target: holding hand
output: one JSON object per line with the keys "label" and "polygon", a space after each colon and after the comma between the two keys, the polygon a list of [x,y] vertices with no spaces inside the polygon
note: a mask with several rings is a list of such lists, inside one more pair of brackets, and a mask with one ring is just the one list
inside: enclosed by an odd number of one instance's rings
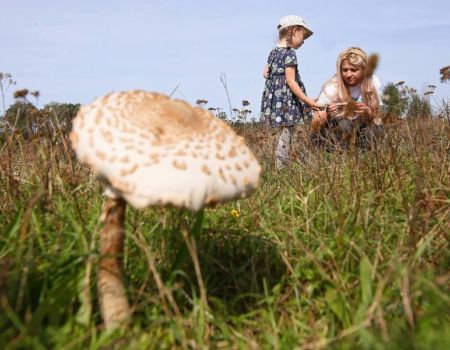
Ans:
{"label": "holding hand", "polygon": [[317,104],[315,100],[308,97],[307,96],[303,102],[311,109],[315,111],[316,111],[320,110],[320,106]]}
{"label": "holding hand", "polygon": [[339,114],[339,109],[341,105],[336,103],[331,103],[333,104],[329,104],[326,109],[327,115],[330,117],[337,117]]}
{"label": "holding hand", "polygon": [[350,117],[354,115],[361,116],[366,116],[370,114],[370,108],[363,103],[360,102],[356,103],[351,100],[351,107],[346,103],[333,103],[327,106],[326,110],[328,117],[336,117],[343,116]]}
{"label": "holding hand", "polygon": [[354,110],[354,114],[360,116],[362,116],[366,115],[370,113],[370,108],[366,105],[363,103],[356,103],[356,109]]}

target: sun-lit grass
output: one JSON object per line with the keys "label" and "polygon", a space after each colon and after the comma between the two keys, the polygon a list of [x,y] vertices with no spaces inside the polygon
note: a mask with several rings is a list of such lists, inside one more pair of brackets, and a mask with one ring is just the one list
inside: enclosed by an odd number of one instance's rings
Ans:
{"label": "sun-lit grass", "polygon": [[256,349],[314,349],[326,347],[342,349],[450,349],[450,255],[449,250],[450,216],[450,126],[448,121],[424,118],[405,121],[394,129],[389,129],[381,142],[366,151],[326,152],[308,147],[305,130],[300,127],[294,162],[282,172],[274,171],[272,157],[274,136],[271,131],[248,125],[240,130],[261,161],[264,169],[261,186],[250,198],[194,213],[172,209],[127,210],[126,246],[124,259],[128,293],[133,309],[133,324],[129,329],[111,334],[103,331],[96,299],[97,234],[100,228],[98,219],[102,203],[101,189],[94,177],[73,159],[66,139],[59,134],[52,137],[23,140],[20,135],[10,135],[1,146],[0,219],[0,347],[8,349],[96,349],[100,348],[157,349],[171,348]]}

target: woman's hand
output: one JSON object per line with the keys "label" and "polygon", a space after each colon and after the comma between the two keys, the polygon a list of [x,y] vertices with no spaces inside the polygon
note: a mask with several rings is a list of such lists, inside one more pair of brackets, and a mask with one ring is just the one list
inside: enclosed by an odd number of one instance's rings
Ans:
{"label": "woman's hand", "polygon": [[337,117],[339,113],[339,107],[341,106],[335,103],[331,103],[333,104],[329,104],[326,109],[327,115],[331,117]]}
{"label": "woman's hand", "polygon": [[354,114],[360,116],[366,116],[370,114],[370,108],[366,105],[363,103],[356,103],[356,107],[354,111]]}

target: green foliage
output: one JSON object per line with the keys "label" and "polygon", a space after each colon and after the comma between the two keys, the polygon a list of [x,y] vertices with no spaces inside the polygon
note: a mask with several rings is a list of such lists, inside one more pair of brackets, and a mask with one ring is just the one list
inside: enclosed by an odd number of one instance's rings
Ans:
{"label": "green foliage", "polygon": [[[329,153],[311,149],[302,138],[302,160],[279,172],[272,168],[273,135],[267,129],[249,125],[240,130],[264,166],[261,186],[250,198],[193,213],[171,209],[127,210],[124,262],[128,294],[134,310],[132,327],[110,334],[102,329],[96,296],[97,237],[102,196],[101,188],[89,171],[74,161],[62,133],[56,135],[58,143],[39,138],[8,142],[1,148],[0,215],[0,349],[43,349],[54,348],[77,349],[269,348],[282,349],[302,348],[371,349],[447,349],[450,343],[449,252],[450,187],[448,150],[450,125],[441,119],[416,118],[387,131],[385,137],[370,150]],[[191,255],[182,234],[195,242],[196,254]],[[198,260],[201,271],[200,279],[195,272],[193,259]]]}
{"label": "green foliage", "polygon": [[5,124],[5,130],[14,130],[14,132],[20,133],[27,140],[33,133],[36,127],[36,122],[35,117],[38,113],[38,109],[32,104],[28,102],[20,101],[11,105],[6,111],[3,117],[3,121]]}
{"label": "green foliage", "polygon": [[400,91],[397,85],[393,84],[394,83],[389,83],[384,87],[383,92],[384,97],[383,101],[385,106],[386,113],[391,113],[395,115],[403,115],[406,111],[408,107],[408,103],[407,99]]}
{"label": "green foliage", "polygon": [[431,108],[429,103],[422,98],[416,94],[412,95],[411,95],[410,99],[408,102],[408,113],[411,117],[415,117],[430,116],[432,113]]}
{"label": "green foliage", "polygon": [[0,137],[3,143],[6,139],[6,135],[14,134],[21,137],[26,140],[32,137],[52,137],[58,132],[67,137],[72,127],[71,121],[76,115],[80,106],[79,104],[72,104],[52,103],[47,105],[43,108],[39,109],[25,99],[22,99],[17,101],[8,108],[2,118],[2,128],[0,131]]}
{"label": "green foliage", "polygon": [[403,81],[396,84],[390,83],[385,86],[383,90],[383,97],[384,109],[386,113],[394,116],[398,116],[402,117],[407,116],[410,118],[427,117],[432,115],[431,107],[429,102],[418,94],[416,89],[406,86]]}
{"label": "green foliage", "polygon": [[44,114],[46,112],[56,121],[54,122],[58,124],[57,127],[62,130],[63,134],[68,135],[72,128],[72,120],[77,114],[81,104],[59,103],[54,102],[44,106],[43,110]]}

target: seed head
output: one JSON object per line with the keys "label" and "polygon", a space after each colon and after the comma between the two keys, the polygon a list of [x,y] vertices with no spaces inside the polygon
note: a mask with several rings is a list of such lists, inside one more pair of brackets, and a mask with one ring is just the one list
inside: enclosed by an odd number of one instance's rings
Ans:
{"label": "seed head", "polygon": [[441,82],[446,82],[450,81],[450,65],[445,67],[444,67],[440,69],[441,78]]}
{"label": "seed head", "polygon": [[368,59],[367,68],[366,66],[365,75],[366,78],[370,78],[373,74],[375,70],[377,67],[379,60],[379,56],[376,54],[371,54]]}
{"label": "seed head", "polygon": [[13,95],[15,99],[21,98],[25,98],[28,95],[29,91],[28,89],[21,89],[23,90],[18,90],[14,92],[14,95]]}

